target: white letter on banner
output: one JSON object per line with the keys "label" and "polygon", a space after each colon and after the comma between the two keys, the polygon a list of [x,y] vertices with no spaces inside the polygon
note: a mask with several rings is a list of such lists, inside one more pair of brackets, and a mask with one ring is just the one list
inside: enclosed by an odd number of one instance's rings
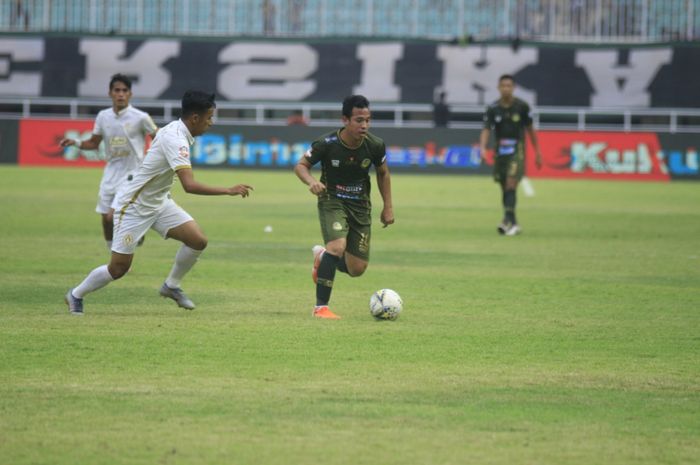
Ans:
{"label": "white letter on banner", "polygon": [[[443,69],[443,82],[442,87],[446,94],[447,102],[453,104],[473,104],[484,105],[496,100],[500,97],[497,87],[499,77],[504,74],[513,74],[528,65],[535,64],[538,58],[538,50],[532,47],[521,47],[515,53],[510,46],[462,46],[440,45],[438,49],[438,57],[444,62]],[[516,95],[531,103],[536,102],[536,94],[532,91],[528,91],[516,86]]]}
{"label": "white letter on banner", "polygon": [[357,58],[362,61],[361,83],[353,88],[353,93],[363,95],[371,101],[399,101],[401,97],[401,88],[394,84],[396,62],[403,57],[403,44],[396,42],[392,43],[368,44],[359,44],[357,48]]}
{"label": "white letter on banner", "polygon": [[141,98],[157,98],[171,85],[171,76],[162,66],[164,62],[178,55],[180,51],[180,45],[178,41],[166,40],[147,40],[133,53],[127,58],[123,57],[126,51],[126,39],[110,39],[106,40],[86,39],[80,41],[80,51],[86,58],[85,79],[78,84],[78,96],[105,96],[108,91],[108,84],[112,74],[121,73],[133,78],[133,93]]}
{"label": "white letter on banner", "polygon": [[660,67],[670,62],[672,55],[672,50],[668,48],[659,50],[633,50],[629,52],[629,65],[618,65],[618,50],[597,51],[593,50],[580,50],[576,52],[575,62],[577,66],[583,67],[594,88],[594,93],[591,100],[591,106],[596,107],[625,106],[650,106],[650,95],[647,89]]}
{"label": "white letter on banner", "polygon": [[219,53],[219,62],[231,64],[219,73],[216,89],[229,100],[254,100],[258,99],[269,100],[302,100],[315,91],[317,83],[313,80],[304,79],[317,70],[318,62],[318,54],[314,49],[304,44],[254,43],[231,44]]}
{"label": "white letter on banner", "polygon": [[41,96],[42,76],[40,71],[17,71],[11,72],[13,62],[40,62],[44,60],[44,43],[43,39],[0,39],[0,94],[23,96]]}

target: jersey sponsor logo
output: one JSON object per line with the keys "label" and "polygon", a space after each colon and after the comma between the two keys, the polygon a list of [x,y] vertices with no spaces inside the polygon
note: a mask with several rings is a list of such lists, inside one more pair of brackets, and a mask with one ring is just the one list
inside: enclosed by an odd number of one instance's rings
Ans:
{"label": "jersey sponsor logo", "polygon": [[345,185],[335,184],[336,197],[340,198],[353,200],[357,200],[361,199],[364,191],[364,187],[362,184],[350,185]]}
{"label": "jersey sponsor logo", "polygon": [[518,140],[514,139],[499,139],[498,144],[498,156],[505,156],[514,154],[517,147]]}
{"label": "jersey sponsor logo", "polygon": [[189,158],[189,147],[185,146],[181,146],[178,151],[180,156],[181,156],[185,158]]}
{"label": "jersey sponsor logo", "polygon": [[370,166],[371,162],[371,160],[367,158],[366,158],[362,160],[361,165],[362,168],[367,168]]}
{"label": "jersey sponsor logo", "polygon": [[128,141],[126,137],[120,136],[113,136],[109,142],[110,154],[112,158],[126,157],[130,155],[131,153],[130,147],[128,145]]}

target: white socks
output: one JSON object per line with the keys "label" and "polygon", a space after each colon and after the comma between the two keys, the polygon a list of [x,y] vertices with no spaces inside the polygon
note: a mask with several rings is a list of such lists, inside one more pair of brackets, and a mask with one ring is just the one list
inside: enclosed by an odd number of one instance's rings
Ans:
{"label": "white socks", "polygon": [[180,286],[181,281],[187,272],[192,268],[203,251],[190,248],[183,243],[181,247],[178,251],[175,258],[175,262],[171,271],[165,282],[166,285],[172,289],[181,287]]}
{"label": "white socks", "polygon": [[72,292],[73,296],[79,299],[81,299],[87,294],[105,286],[114,280],[110,274],[107,265],[103,265],[91,271],[81,284],[78,285]]}

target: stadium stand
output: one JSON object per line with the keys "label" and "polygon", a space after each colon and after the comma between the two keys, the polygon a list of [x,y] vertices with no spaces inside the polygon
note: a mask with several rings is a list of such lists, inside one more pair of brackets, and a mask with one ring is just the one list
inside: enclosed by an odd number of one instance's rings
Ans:
{"label": "stadium stand", "polygon": [[490,40],[519,38],[525,40],[604,43],[622,42],[641,43],[697,40],[700,34],[700,0],[362,0],[124,0],[117,2],[110,0],[6,0],[0,3],[0,32],[132,34],[137,35],[263,37],[389,37],[404,39],[464,40]]}

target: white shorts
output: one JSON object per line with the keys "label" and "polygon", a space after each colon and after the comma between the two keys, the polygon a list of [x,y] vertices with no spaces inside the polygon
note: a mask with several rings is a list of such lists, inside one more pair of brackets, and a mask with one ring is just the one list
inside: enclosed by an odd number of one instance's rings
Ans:
{"label": "white shorts", "polygon": [[137,214],[132,206],[127,207],[123,214],[115,212],[114,219],[114,231],[113,236],[112,251],[122,254],[133,254],[140,238],[151,228],[160,234],[163,238],[167,238],[167,233],[171,229],[193,220],[191,216],[171,199],[167,199],[161,209],[156,214],[145,216]]}
{"label": "white shorts", "polygon": [[116,192],[100,189],[98,196],[98,200],[95,211],[101,214],[109,214],[110,210],[115,208],[113,204],[116,197]]}

